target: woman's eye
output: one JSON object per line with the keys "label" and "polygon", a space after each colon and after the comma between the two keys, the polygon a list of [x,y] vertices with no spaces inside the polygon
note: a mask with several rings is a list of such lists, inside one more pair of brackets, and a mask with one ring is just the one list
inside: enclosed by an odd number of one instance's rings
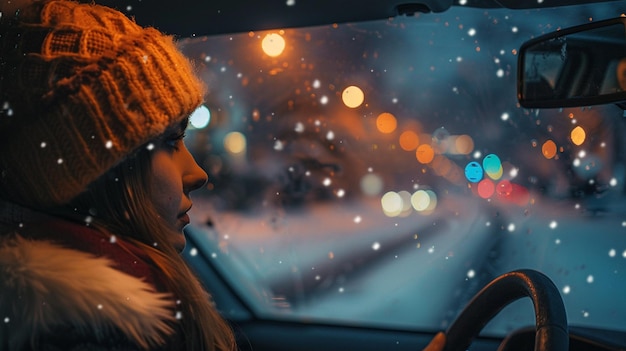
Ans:
{"label": "woman's eye", "polygon": [[181,134],[173,136],[164,140],[165,146],[166,146],[175,150],[178,150],[180,143],[182,143],[185,136],[185,135],[186,134],[182,133]]}

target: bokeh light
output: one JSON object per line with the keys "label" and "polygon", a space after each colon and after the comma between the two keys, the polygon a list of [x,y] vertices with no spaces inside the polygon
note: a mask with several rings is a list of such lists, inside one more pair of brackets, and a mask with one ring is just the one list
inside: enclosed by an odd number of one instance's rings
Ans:
{"label": "bokeh light", "polygon": [[519,184],[514,183],[508,180],[501,180],[496,186],[496,192],[498,199],[505,202],[512,203],[516,204],[520,206],[524,206],[528,204],[530,200],[530,194],[527,188]]}
{"label": "bokeh light", "polygon": [[362,177],[360,182],[360,186],[361,190],[365,195],[374,196],[379,194],[382,190],[383,186],[383,182],[381,178],[376,174],[372,173],[368,173]]}
{"label": "bokeh light", "polygon": [[557,151],[557,147],[554,141],[550,140],[547,140],[542,146],[542,153],[545,158],[550,159],[551,159],[556,156]]}
{"label": "bokeh light", "polygon": [[571,131],[570,137],[573,143],[578,146],[583,144],[586,138],[586,133],[585,131],[582,127],[578,126]]}
{"label": "bokeh light", "polygon": [[270,33],[265,36],[262,41],[262,49],[264,53],[271,57],[276,57],[280,55],[284,51],[286,44],[285,40],[280,34],[276,33]]}
{"label": "bokeh light", "polygon": [[197,129],[201,129],[207,127],[210,122],[211,116],[210,110],[204,105],[200,105],[189,117],[189,122],[192,127]]}
{"label": "bokeh light", "polygon": [[246,137],[242,133],[238,132],[230,132],[225,136],[224,140],[224,144],[225,150],[231,154],[235,155],[242,154],[246,151],[247,144],[246,141]]}
{"label": "bokeh light", "polygon": [[376,126],[378,130],[382,133],[388,134],[394,132],[397,126],[397,122],[396,118],[393,114],[386,112],[379,114],[376,120]]}
{"label": "bokeh light", "polygon": [[450,134],[448,130],[444,127],[440,127],[435,130],[432,134],[432,138],[435,143],[444,149],[447,144],[449,137],[450,139]]}
{"label": "bokeh light", "polygon": [[355,86],[349,86],[343,90],[342,95],[342,100],[345,105],[350,108],[356,108],[360,106],[364,101],[364,93],[359,87]]}
{"label": "bokeh light", "polygon": [[493,182],[489,179],[484,179],[478,183],[477,191],[479,196],[482,198],[487,199],[491,197],[494,194],[495,190],[495,186]]}
{"label": "bokeh light", "polygon": [[479,163],[474,161],[471,162],[466,165],[465,170],[465,175],[468,180],[469,181],[475,183],[480,181],[483,177],[483,169]]}
{"label": "bokeh light", "polygon": [[[514,191],[515,185],[508,180],[503,180],[496,185],[494,182],[500,179],[503,175],[505,167],[501,162],[499,157],[494,154],[489,154],[483,158],[482,165],[475,161],[469,162],[465,168],[465,176],[468,181],[472,183],[479,183],[475,186],[471,186],[481,198],[488,199],[492,197],[496,193],[500,196],[509,196]],[[517,174],[517,168],[506,162],[506,167],[509,171],[509,176],[514,178]],[[524,191],[518,191],[520,195]],[[517,196],[516,200],[521,197]]]}
{"label": "bokeh light", "polygon": [[427,164],[431,162],[434,158],[434,151],[432,147],[430,145],[426,144],[422,144],[417,148],[416,153],[416,157],[419,162],[423,164]]}
{"label": "bokeh light", "polygon": [[412,205],[416,211],[423,211],[427,209],[430,201],[430,199],[427,193],[423,190],[418,190],[412,195],[411,200]]}
{"label": "bokeh light", "polygon": [[437,196],[435,192],[431,190],[424,190],[429,196],[430,201],[428,206],[426,209],[426,211],[430,212],[435,210],[438,203],[438,201]]}
{"label": "bokeh light", "polygon": [[445,177],[447,177],[452,170],[453,168],[453,164],[447,157],[440,155],[436,155],[433,159],[433,160],[430,164],[431,167],[437,175]]}
{"label": "bokeh light", "polygon": [[410,151],[414,150],[418,147],[419,143],[419,139],[418,134],[410,130],[407,130],[402,133],[399,138],[399,143],[401,148],[406,151]]}
{"label": "bokeh light", "polygon": [[408,216],[411,212],[412,208],[411,203],[411,196],[412,196],[410,192],[403,190],[398,192],[398,195],[401,197],[402,201],[402,210],[400,214],[400,216]]}
{"label": "bokeh light", "polygon": [[433,211],[436,207],[437,203],[437,197],[435,193],[431,190],[416,190],[411,197],[411,204],[414,209],[419,212],[429,212]]}
{"label": "bokeh light", "polygon": [[437,208],[437,196],[433,190],[424,190],[420,189],[411,194],[410,192],[403,190],[398,192],[392,191],[386,192],[380,199],[383,212],[387,217],[405,217],[410,215],[413,209],[423,215],[431,214]]}
{"label": "bokeh light", "polygon": [[398,193],[393,191],[386,192],[381,198],[381,204],[383,211],[387,216],[391,217],[395,217],[402,213],[403,206],[403,202],[402,198]]}
{"label": "bokeh light", "polygon": [[456,138],[454,144],[455,149],[456,153],[464,155],[470,154],[474,149],[474,142],[472,138],[468,135],[461,135],[457,137]]}
{"label": "bokeh light", "polygon": [[501,165],[500,167],[497,171],[493,172],[485,172],[489,177],[490,178],[494,180],[499,180],[502,176],[504,172],[503,168]]}
{"label": "bokeh light", "polygon": [[501,162],[498,156],[494,154],[488,154],[483,160],[483,168],[485,173],[491,178],[495,180],[500,179],[503,173],[503,170]]}
{"label": "bokeh light", "polygon": [[507,180],[501,180],[497,185],[496,192],[501,196],[507,197],[511,195],[513,191],[513,186],[511,182]]}

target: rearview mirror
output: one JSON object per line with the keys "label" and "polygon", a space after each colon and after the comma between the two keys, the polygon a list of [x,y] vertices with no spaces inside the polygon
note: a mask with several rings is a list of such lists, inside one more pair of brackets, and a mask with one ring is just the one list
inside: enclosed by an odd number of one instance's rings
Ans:
{"label": "rearview mirror", "polygon": [[585,106],[626,101],[626,18],[622,17],[587,24],[562,30],[535,38],[523,44],[520,49],[518,61],[518,100],[524,108],[547,108]]}

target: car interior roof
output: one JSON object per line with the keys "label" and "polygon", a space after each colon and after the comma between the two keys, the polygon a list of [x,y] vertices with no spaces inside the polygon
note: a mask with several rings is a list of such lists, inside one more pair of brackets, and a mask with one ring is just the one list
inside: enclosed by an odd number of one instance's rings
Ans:
{"label": "car interior roof", "polygon": [[[418,1],[396,0],[268,0],[261,1],[237,0],[95,0],[96,3],[114,7],[135,18],[138,23],[144,26],[152,26],[166,33],[182,37],[234,33],[283,28],[311,26],[382,19],[404,15],[412,15],[416,13],[441,12],[453,6],[461,6],[481,8],[501,8],[524,9],[561,6],[595,2],[620,1],[618,0],[476,0],[422,0]],[[94,0],[80,0],[90,2]]]}

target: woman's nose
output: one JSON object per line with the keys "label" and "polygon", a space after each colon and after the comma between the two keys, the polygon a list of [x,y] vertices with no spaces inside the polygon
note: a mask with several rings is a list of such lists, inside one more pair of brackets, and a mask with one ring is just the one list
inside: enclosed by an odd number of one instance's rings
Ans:
{"label": "woman's nose", "polygon": [[185,149],[187,156],[187,169],[183,176],[183,183],[184,191],[187,193],[200,188],[206,184],[208,180],[208,176],[206,172],[199,166],[195,159],[188,150]]}

